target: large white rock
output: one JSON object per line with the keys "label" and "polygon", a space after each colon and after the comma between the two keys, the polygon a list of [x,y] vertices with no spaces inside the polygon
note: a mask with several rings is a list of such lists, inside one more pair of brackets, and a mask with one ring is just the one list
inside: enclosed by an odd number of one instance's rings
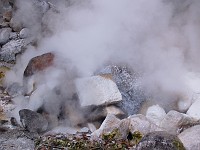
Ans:
{"label": "large white rock", "polygon": [[177,112],[178,111],[171,110],[171,112],[170,110],[161,122],[160,125],[161,129],[162,128],[169,133],[174,134],[178,134],[182,128],[182,126],[194,124],[195,122],[195,120],[189,116],[185,114]]}
{"label": "large white rock", "polygon": [[76,80],[76,82],[75,82],[79,98],[81,106],[98,105],[100,105],[108,103],[108,104],[120,101],[122,100],[122,96],[115,82],[108,78],[100,76],[93,76],[91,77],[81,78]]}
{"label": "large white rock", "polygon": [[186,114],[195,119],[199,120],[200,118],[200,99],[199,99],[195,101],[190,107]]}
{"label": "large white rock", "polygon": [[187,129],[177,136],[179,137],[179,138],[182,142],[187,150],[200,150],[200,125],[197,125],[192,127],[188,129]]}
{"label": "large white rock", "polygon": [[166,113],[164,109],[158,105],[152,105],[154,106],[150,106],[147,110],[146,115],[147,118],[155,124],[159,126],[160,123],[163,118],[165,117]]}

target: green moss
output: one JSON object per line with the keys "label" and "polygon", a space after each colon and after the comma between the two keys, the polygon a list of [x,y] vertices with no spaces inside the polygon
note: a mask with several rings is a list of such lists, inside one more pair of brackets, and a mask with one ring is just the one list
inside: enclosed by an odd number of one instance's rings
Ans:
{"label": "green moss", "polygon": [[109,140],[107,141],[112,140],[115,138],[119,138],[121,134],[120,135],[119,129],[115,128],[117,129],[112,130],[112,132],[103,134],[102,137],[103,140]]}
{"label": "green moss", "polygon": [[177,149],[178,150],[186,150],[182,142],[178,140],[174,140],[173,143],[173,144]]}
{"label": "green moss", "polygon": [[132,145],[137,145],[141,140],[143,136],[141,132],[137,131],[136,131],[133,133],[130,132],[129,134],[130,138],[129,136],[131,144]]}

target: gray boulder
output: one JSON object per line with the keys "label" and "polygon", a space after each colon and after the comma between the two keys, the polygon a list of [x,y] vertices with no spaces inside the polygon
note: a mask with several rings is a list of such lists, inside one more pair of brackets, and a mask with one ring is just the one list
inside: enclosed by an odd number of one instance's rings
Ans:
{"label": "gray boulder", "polygon": [[185,149],[182,143],[178,137],[174,135],[170,134],[166,133],[168,132],[159,131],[155,131],[157,132],[153,132],[149,133],[142,138],[142,139],[138,144],[136,148],[136,150],[185,150]]}
{"label": "gray boulder", "polygon": [[135,72],[131,69],[125,66],[117,66],[112,65],[108,66],[96,73],[97,74],[105,76],[106,74],[106,76],[110,75],[112,78],[112,79],[116,84],[119,90],[122,95],[122,100],[118,105],[122,110],[128,114],[128,116],[131,115],[138,113],[138,112],[140,109],[142,104],[145,100],[146,98],[144,94],[144,92],[141,85],[141,76],[137,73]]}
{"label": "gray boulder", "polygon": [[11,28],[3,28],[1,29],[0,30],[0,45],[2,45],[6,43],[7,42],[8,42],[10,35],[10,34],[12,30]]}
{"label": "gray boulder", "polygon": [[6,62],[12,62],[14,61],[15,63],[16,59],[16,55],[22,52],[23,52],[23,49],[24,51],[26,44],[27,46],[27,42],[23,39],[19,39],[17,40],[12,40],[7,43],[4,45],[2,47],[0,54],[0,60]]}
{"label": "gray boulder", "polygon": [[45,118],[40,114],[31,110],[27,109],[23,109],[19,111],[20,120],[24,128],[31,132],[36,132],[38,133],[46,131],[48,126],[48,122],[46,118]]}

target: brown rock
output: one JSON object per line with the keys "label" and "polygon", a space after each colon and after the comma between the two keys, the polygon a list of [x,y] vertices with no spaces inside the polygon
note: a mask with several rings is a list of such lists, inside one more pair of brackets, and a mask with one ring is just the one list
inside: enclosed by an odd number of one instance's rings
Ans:
{"label": "brown rock", "polygon": [[8,22],[11,20],[12,16],[12,11],[7,11],[3,13],[3,19]]}
{"label": "brown rock", "polygon": [[28,77],[31,76],[36,73],[40,71],[42,71],[49,67],[53,65],[54,57],[55,57],[53,53],[47,53],[43,54],[39,56],[37,56],[31,59],[28,64],[24,72],[24,77]]}

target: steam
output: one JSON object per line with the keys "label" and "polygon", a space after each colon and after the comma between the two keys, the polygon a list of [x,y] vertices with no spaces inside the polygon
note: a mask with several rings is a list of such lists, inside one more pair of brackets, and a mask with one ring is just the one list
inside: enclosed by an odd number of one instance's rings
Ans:
{"label": "steam", "polygon": [[[55,13],[50,10],[43,16],[42,20],[44,26],[50,30],[49,34],[44,34],[42,24],[36,21],[41,18],[36,11],[29,1],[23,0],[18,0],[18,10],[16,13],[16,18],[21,19],[27,27],[32,29],[33,33],[38,42],[37,50],[28,49],[15,66],[16,72],[11,74],[16,74],[18,81],[22,80],[22,73],[23,69],[17,70],[22,64],[24,69],[29,58],[46,51],[54,51],[57,55],[57,65],[50,69],[48,74],[57,72],[57,78],[53,78],[49,76],[44,76],[48,79],[47,83],[53,88],[62,85],[62,90],[67,91],[66,97],[70,97],[69,94],[73,93],[68,86],[73,84],[67,82],[77,77],[91,76],[98,69],[105,66],[109,62],[117,64],[123,63],[131,66],[134,70],[142,72],[143,78],[143,85],[147,93],[150,93],[156,101],[163,103],[169,103],[177,101],[177,97],[180,101],[185,100],[184,108],[189,106],[191,98],[184,98],[189,97],[192,92],[185,80],[185,76],[190,72],[199,73],[200,55],[199,51],[200,47],[200,27],[200,9],[200,1],[196,0],[178,0],[174,1],[158,0],[151,1],[145,0],[81,0],[75,1],[71,0],[65,1],[51,1],[58,9],[60,13]],[[13,76],[9,75],[6,81],[9,82]],[[27,19],[33,21],[26,24]],[[34,102],[29,105],[34,108]],[[44,82],[42,86],[48,86]],[[67,83],[60,82],[61,79]],[[65,77],[67,73],[70,77]],[[77,71],[69,72],[74,69]],[[46,92],[41,93],[43,96]],[[57,82],[55,85],[53,82]]]}

